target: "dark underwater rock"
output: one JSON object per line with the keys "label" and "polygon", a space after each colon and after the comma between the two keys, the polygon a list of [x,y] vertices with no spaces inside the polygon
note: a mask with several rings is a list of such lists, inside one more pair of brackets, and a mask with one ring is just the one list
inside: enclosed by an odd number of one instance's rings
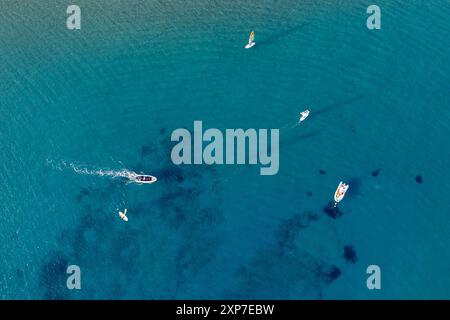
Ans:
{"label": "dark underwater rock", "polygon": [[356,251],[353,246],[347,245],[345,246],[344,247],[344,256],[345,260],[351,263],[356,263],[357,261],[358,260]]}
{"label": "dark underwater rock", "polygon": [[90,190],[87,188],[83,187],[83,189],[82,187],[76,197],[77,201],[80,202],[85,198],[88,197],[92,197]]}
{"label": "dark underwater rock", "polygon": [[66,299],[65,294],[67,291],[65,280],[66,280],[66,268],[69,266],[68,259],[64,253],[60,251],[56,251],[50,253],[46,258],[40,270],[39,281],[40,286],[43,290],[43,298],[48,300],[53,299]]}
{"label": "dark underwater rock", "polygon": [[341,274],[342,273],[340,269],[337,266],[333,265],[332,266],[328,268],[325,270],[321,269],[321,276],[324,282],[328,284],[332,282],[338,278]]}
{"label": "dark underwater rock", "polygon": [[380,169],[376,169],[376,170],[372,172],[372,176],[375,177],[377,177],[379,174],[381,169],[379,168]]}
{"label": "dark underwater rock", "polygon": [[332,218],[335,219],[341,216],[342,216],[343,212],[336,206],[337,207],[334,207],[334,203],[330,201],[324,209],[323,209],[326,214]]}
{"label": "dark underwater rock", "polygon": [[422,184],[423,182],[423,177],[422,179],[421,175],[417,175],[415,179],[418,184]]}
{"label": "dark underwater rock", "polygon": [[142,157],[146,157],[156,152],[157,151],[155,146],[152,144],[148,145],[143,145],[141,148],[141,155]]}
{"label": "dark underwater rock", "polygon": [[149,146],[144,145],[144,146],[141,147],[141,155],[144,156],[150,154],[151,147]]}

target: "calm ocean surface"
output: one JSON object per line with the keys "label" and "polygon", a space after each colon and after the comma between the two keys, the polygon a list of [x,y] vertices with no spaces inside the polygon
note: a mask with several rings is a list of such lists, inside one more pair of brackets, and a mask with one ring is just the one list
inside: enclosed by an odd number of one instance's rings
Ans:
{"label": "calm ocean surface", "polygon": [[[382,30],[369,31],[366,26],[368,1],[275,1],[147,0],[75,1],[82,9],[82,30],[66,30],[67,1],[0,1],[0,255],[0,298],[19,299],[175,299],[267,298],[308,299],[339,299],[450,298],[450,196],[450,2],[445,0],[421,1],[375,1],[382,9]],[[259,166],[174,166],[170,159],[172,130],[183,127],[193,131],[193,120],[202,120],[204,128],[280,128],[280,172],[273,176],[259,176]],[[349,193],[339,207],[343,215],[334,219],[323,211],[341,179],[350,183]],[[139,186],[111,176],[127,170],[152,174],[160,179],[155,185]],[[66,287],[66,267],[74,263],[82,268],[82,290],[69,291]],[[366,288],[366,267],[372,264],[381,266],[382,289],[371,291]],[[309,108],[312,115],[300,126],[291,128],[300,111]],[[256,34],[256,46],[250,50],[242,49],[252,28]],[[344,258],[344,246],[352,246],[358,258],[352,262]],[[127,207],[130,222],[120,221],[116,210]],[[419,174],[424,183],[415,182]]]}

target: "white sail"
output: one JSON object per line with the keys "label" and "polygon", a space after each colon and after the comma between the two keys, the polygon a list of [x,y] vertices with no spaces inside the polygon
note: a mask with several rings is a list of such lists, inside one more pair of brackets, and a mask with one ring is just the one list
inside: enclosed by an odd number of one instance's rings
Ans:
{"label": "white sail", "polygon": [[252,31],[249,37],[248,44],[244,47],[247,49],[253,47],[255,44],[254,39],[254,35],[255,35],[254,31]]}

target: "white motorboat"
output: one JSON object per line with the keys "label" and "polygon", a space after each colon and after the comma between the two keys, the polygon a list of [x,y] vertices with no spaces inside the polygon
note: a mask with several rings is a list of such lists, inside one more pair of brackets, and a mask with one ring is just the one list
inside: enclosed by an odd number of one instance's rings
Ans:
{"label": "white motorboat", "polygon": [[339,202],[343,199],[349,187],[349,185],[341,181],[335,192],[334,196],[335,206],[334,204],[335,208]]}
{"label": "white motorboat", "polygon": [[306,111],[300,112],[300,114],[299,123],[303,121],[309,116],[310,112],[309,110],[304,110]]}
{"label": "white motorboat", "polygon": [[153,176],[149,175],[135,175],[131,177],[130,176],[130,181],[135,182],[141,184],[151,184],[157,181],[157,178]]}

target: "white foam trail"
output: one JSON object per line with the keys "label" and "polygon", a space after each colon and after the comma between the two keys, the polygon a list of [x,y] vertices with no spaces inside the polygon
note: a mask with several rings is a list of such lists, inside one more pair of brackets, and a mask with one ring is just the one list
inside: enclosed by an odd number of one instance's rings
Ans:
{"label": "white foam trail", "polygon": [[63,161],[62,161],[59,163],[54,163],[54,161],[49,159],[46,159],[46,164],[54,169],[61,171],[66,167],[66,163]]}
{"label": "white foam trail", "polygon": [[114,178],[121,177],[131,179],[137,176],[137,173],[130,171],[126,169],[119,170],[101,169],[96,170],[96,169],[92,170],[85,168],[81,168],[72,163],[69,165],[77,174],[89,175],[106,176]]}
{"label": "white foam trail", "polygon": [[104,169],[90,169],[86,167],[82,167],[74,163],[67,164],[66,162],[62,161],[59,163],[55,163],[51,160],[47,159],[46,163],[53,168],[62,171],[63,169],[70,168],[75,172],[79,174],[88,175],[105,176],[115,178],[121,177],[129,179],[135,178],[138,174],[132,171],[125,169],[118,170]]}
{"label": "white foam trail", "polygon": [[290,129],[294,128],[299,125],[300,122],[297,121],[294,123],[291,122],[286,124],[281,127],[280,126],[280,131],[281,129],[292,128]]}

